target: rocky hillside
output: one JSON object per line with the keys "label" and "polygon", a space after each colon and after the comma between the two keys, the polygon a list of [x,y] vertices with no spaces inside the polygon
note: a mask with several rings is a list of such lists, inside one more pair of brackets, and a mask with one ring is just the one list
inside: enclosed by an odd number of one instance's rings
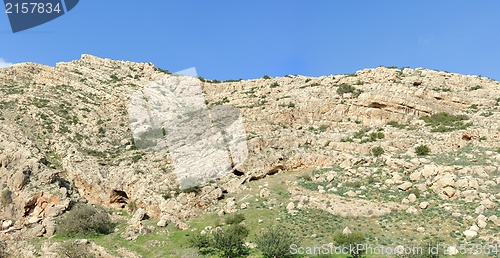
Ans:
{"label": "rocky hillside", "polygon": [[[141,211],[149,217],[185,230],[190,227],[190,221],[204,214],[224,214],[247,208],[247,204],[238,198],[239,194],[256,189],[251,184],[270,177],[282,178],[290,171],[316,171],[303,177],[286,180],[287,199],[276,205],[292,215],[308,209],[322,210],[334,215],[376,217],[398,212],[418,214],[433,206],[461,222],[449,226],[467,239],[478,238],[490,243],[499,241],[500,163],[500,83],[488,78],[421,69],[383,67],[361,70],[353,74],[312,77],[296,75],[240,81],[200,80],[209,108],[222,105],[237,107],[242,115],[248,141],[249,157],[229,175],[193,189],[179,190],[169,152],[145,152],[135,147],[126,106],[132,94],[152,81],[172,75],[150,63],[137,63],[118,61],[83,55],[81,59],[52,67],[31,63],[18,64],[0,70],[0,205],[1,237],[9,243],[27,241],[35,236],[49,237],[54,234],[57,218],[75,203],[87,202],[116,210]],[[273,190],[261,185],[257,195],[266,198],[273,195]],[[131,227],[139,231],[145,227],[139,214],[138,223]],[[422,226],[414,234],[426,234],[426,225]],[[50,247],[38,252],[50,256]],[[28,257],[37,251],[21,255]]]}

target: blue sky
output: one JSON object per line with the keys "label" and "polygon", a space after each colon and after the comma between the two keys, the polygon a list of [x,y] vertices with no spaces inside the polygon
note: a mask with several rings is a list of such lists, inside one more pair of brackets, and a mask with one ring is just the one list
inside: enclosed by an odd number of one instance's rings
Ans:
{"label": "blue sky", "polygon": [[141,62],[152,62],[159,67],[174,71],[196,66],[199,75],[211,79],[244,79],[295,74],[315,76],[346,73],[381,65],[404,67],[422,67],[460,73],[481,75],[500,80],[500,1],[494,0],[471,1],[451,0],[432,1],[428,0],[414,1],[387,0],[383,1],[297,1],[293,0],[281,1],[216,1],[162,1],[158,0],[138,1],[82,0],[73,10],[60,18],[30,30],[12,34],[4,8],[0,9],[0,67],[3,63],[36,62],[53,66],[57,62],[79,59],[82,52],[108,58]]}

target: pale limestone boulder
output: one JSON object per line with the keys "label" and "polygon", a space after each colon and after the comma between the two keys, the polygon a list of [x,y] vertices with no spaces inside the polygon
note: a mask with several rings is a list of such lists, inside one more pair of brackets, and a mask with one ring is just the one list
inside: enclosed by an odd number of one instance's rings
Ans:
{"label": "pale limestone boulder", "polygon": [[419,205],[420,208],[423,209],[427,209],[430,205],[430,203],[425,201],[423,203],[422,201]]}
{"label": "pale limestone boulder", "polygon": [[465,230],[463,233],[466,238],[469,239],[476,237],[478,234],[478,232],[476,231],[469,230]]}
{"label": "pale limestone boulder", "polygon": [[404,191],[405,191],[412,187],[413,185],[413,184],[409,182],[405,182],[403,183],[399,185],[398,184],[398,189]]}

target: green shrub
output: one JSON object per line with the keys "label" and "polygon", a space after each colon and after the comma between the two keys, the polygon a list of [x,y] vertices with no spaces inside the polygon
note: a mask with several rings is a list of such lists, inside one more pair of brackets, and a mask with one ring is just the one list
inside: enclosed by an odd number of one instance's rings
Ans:
{"label": "green shrub", "polygon": [[370,138],[372,141],[376,141],[377,139],[381,139],[385,138],[385,137],[384,133],[380,132],[373,132],[370,134]]}
{"label": "green shrub", "polygon": [[262,252],[262,253],[265,258],[282,257],[291,257],[290,250],[290,246],[296,242],[290,231],[282,226],[278,226],[265,230],[267,231],[262,231],[256,236],[255,241],[258,250]]}
{"label": "green shrub", "polygon": [[234,224],[224,229],[215,230],[211,233],[201,234],[201,233],[193,235],[189,240],[189,245],[198,249],[201,254],[210,254],[219,253],[220,257],[240,257],[245,255],[248,253],[248,249],[244,246],[245,240],[249,233],[249,230],[245,226],[238,224]]}
{"label": "green shrub", "polygon": [[347,93],[351,93],[353,97],[357,97],[364,91],[355,88],[354,86],[347,84],[343,83],[343,84],[338,85],[337,92],[336,90],[337,94],[338,94],[342,96]]}
{"label": "green shrub", "polygon": [[271,79],[271,77],[267,75],[265,75],[264,74],[263,79],[267,79],[265,80],[270,79]]}
{"label": "green shrub", "polygon": [[390,120],[392,121],[387,122],[387,125],[389,125],[396,128],[400,129],[404,129],[407,125],[403,124],[401,124],[396,121]]}
{"label": "green shrub", "polygon": [[349,137],[344,137],[346,138],[343,138],[339,141],[342,142],[353,142],[353,139]]}
{"label": "green shrub", "polygon": [[189,187],[181,190],[180,192],[187,193],[193,193],[197,194],[201,192],[202,188],[198,185],[194,185],[194,186]]}
{"label": "green shrub", "polygon": [[89,204],[76,204],[65,214],[57,221],[56,232],[60,235],[73,237],[74,236],[82,236],[93,235],[108,234],[112,232],[114,228],[114,224],[112,223],[108,213],[104,210],[93,206]]}
{"label": "green shrub", "polygon": [[451,92],[451,88],[436,88],[438,87],[434,88],[431,90],[438,91],[447,92]]}
{"label": "green shrub", "polygon": [[230,226],[224,230],[218,230],[213,233],[214,245],[213,247],[221,253],[223,257],[238,257],[242,256],[248,252],[247,248],[244,246],[245,240],[249,233],[249,230],[244,226],[237,224]]}
{"label": "green shrub", "polygon": [[291,102],[287,103],[289,104],[279,104],[278,106],[282,107],[293,108],[295,107],[295,103]]}
{"label": "green shrub", "polygon": [[111,80],[113,83],[117,82],[121,80],[117,75],[113,74],[114,75],[110,75]]}
{"label": "green shrub", "polygon": [[154,69],[159,72],[166,74],[173,74],[168,70],[167,70],[157,67],[154,68]]}
{"label": "green shrub", "polygon": [[355,132],[353,137],[357,139],[359,139],[363,138],[364,135],[365,137],[365,132],[366,134],[369,130],[370,132],[370,128],[365,127],[365,128],[360,129],[359,131]]}
{"label": "green shrub", "polygon": [[327,125],[323,125],[325,124],[321,125],[319,128],[319,131],[324,132],[330,127]]}
{"label": "green shrub", "polygon": [[308,182],[312,181],[312,177],[309,175],[302,175],[304,176],[299,176],[298,179],[302,179],[304,181],[310,181]]}
{"label": "green shrub", "polygon": [[241,78],[239,79],[235,80],[237,79],[230,79],[223,81],[227,83],[228,82],[239,82],[244,80]]}
{"label": "green shrub", "polygon": [[478,109],[478,105],[477,104],[473,104],[469,106],[469,109],[473,109],[477,110]]}
{"label": "green shrub", "polygon": [[477,86],[474,86],[468,89],[471,91],[477,90],[482,88],[483,87],[479,85],[475,85]]}
{"label": "green shrub", "polygon": [[135,163],[139,161],[143,157],[142,154],[136,154],[138,155],[134,155],[132,158],[132,162]]}
{"label": "green shrub", "polygon": [[352,188],[358,188],[362,186],[362,182],[358,181],[348,181],[350,182],[346,182],[343,184],[345,187]]}
{"label": "green shrub", "polygon": [[59,255],[59,257],[70,258],[76,258],[74,257],[83,258],[94,258],[95,256],[88,251],[82,244],[79,244],[75,241],[62,242],[57,252]]}
{"label": "green shrub", "polygon": [[233,224],[238,224],[244,220],[245,220],[245,216],[241,213],[233,213],[235,214],[231,214],[225,219],[226,224],[232,225]]}
{"label": "green shrub", "polygon": [[422,117],[421,119],[425,122],[427,126],[434,127],[430,130],[433,132],[447,132],[451,131],[464,129],[472,125],[471,122],[464,124],[463,120],[464,121],[469,119],[469,117],[465,115],[453,115],[446,112],[440,112],[433,115],[429,117]]}
{"label": "green shrub", "polygon": [[270,86],[270,88],[275,88],[280,86],[277,82],[273,82]]}
{"label": "green shrub", "polygon": [[496,150],[497,153],[500,153],[500,148],[499,146]]}
{"label": "green shrub", "polygon": [[430,148],[426,145],[418,145],[420,146],[416,147],[415,151],[417,155],[421,156],[428,155],[430,152]]}
{"label": "green shrub", "polygon": [[363,257],[365,252],[362,248],[358,248],[358,245],[363,245],[365,242],[365,237],[363,233],[355,231],[349,234],[338,233],[334,235],[333,240],[341,246],[347,247],[349,251],[351,257],[356,258]]}
{"label": "green shrub", "polygon": [[371,151],[374,156],[381,156],[384,152],[383,148],[379,146],[372,148]]}
{"label": "green shrub", "polygon": [[483,112],[479,115],[486,117],[489,117],[493,115],[493,112],[489,111],[485,112]]}
{"label": "green shrub", "polygon": [[198,249],[199,253],[203,255],[212,254],[216,253],[217,251],[213,246],[213,236],[207,233],[203,234],[197,233],[199,234],[195,234],[189,238],[188,242],[189,246],[193,247],[197,249]]}

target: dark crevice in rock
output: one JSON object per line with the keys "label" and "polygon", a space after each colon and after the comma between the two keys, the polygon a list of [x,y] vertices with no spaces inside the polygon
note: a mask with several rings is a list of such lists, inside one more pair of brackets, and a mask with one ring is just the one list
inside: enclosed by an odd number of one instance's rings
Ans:
{"label": "dark crevice in rock", "polygon": [[129,198],[125,191],[113,189],[110,193],[110,197],[109,203],[112,204],[118,204],[123,208],[125,208],[125,206],[128,202]]}
{"label": "dark crevice in rock", "polygon": [[239,177],[240,176],[246,175],[243,173],[245,172],[240,171],[236,169],[234,169],[233,172],[233,174]]}

